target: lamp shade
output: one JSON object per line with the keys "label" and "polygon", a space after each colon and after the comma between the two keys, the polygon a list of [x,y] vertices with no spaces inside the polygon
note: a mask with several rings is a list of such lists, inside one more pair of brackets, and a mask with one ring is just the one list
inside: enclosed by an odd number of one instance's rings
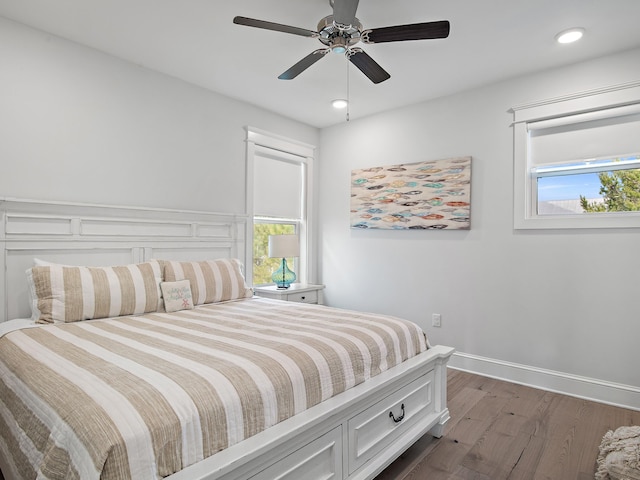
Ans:
{"label": "lamp shade", "polygon": [[300,252],[298,235],[285,234],[283,235],[270,235],[268,243],[269,257],[280,258],[298,257]]}

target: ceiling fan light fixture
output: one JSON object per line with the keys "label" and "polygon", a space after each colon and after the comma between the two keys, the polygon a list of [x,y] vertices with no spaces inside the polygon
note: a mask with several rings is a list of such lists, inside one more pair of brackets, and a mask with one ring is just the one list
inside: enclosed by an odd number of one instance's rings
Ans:
{"label": "ceiling fan light fixture", "polygon": [[344,54],[347,50],[347,38],[340,35],[336,35],[330,39],[330,48],[333,53],[340,54]]}
{"label": "ceiling fan light fixture", "polygon": [[336,99],[332,101],[332,104],[333,108],[338,109],[343,109],[347,107],[348,105],[348,101],[344,99]]}
{"label": "ceiling fan light fixture", "polygon": [[583,34],[584,36],[585,29],[580,27],[575,27],[561,32],[557,34],[555,38],[558,43],[565,44],[572,43],[582,38]]}

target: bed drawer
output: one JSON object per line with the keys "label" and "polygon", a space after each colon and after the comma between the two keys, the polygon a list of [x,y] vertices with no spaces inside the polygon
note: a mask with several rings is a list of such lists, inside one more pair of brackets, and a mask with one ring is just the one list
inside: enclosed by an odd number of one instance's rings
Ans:
{"label": "bed drawer", "polygon": [[411,427],[412,423],[434,411],[435,407],[433,398],[434,378],[434,372],[431,371],[390,395],[348,421],[348,439],[349,445],[348,464],[349,474],[354,472],[383,449],[393,442],[405,431]]}
{"label": "bed drawer", "polygon": [[339,480],[343,478],[342,471],[342,428],[339,426],[330,431],[250,478],[250,480]]}

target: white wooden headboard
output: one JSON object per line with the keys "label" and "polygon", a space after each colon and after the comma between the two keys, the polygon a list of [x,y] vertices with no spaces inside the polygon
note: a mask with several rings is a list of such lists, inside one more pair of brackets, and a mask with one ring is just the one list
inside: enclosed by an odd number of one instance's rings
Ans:
{"label": "white wooden headboard", "polygon": [[142,262],[152,258],[189,261],[233,257],[241,259],[245,265],[247,279],[252,278],[251,259],[246,247],[248,235],[248,215],[155,209],[151,208],[79,204],[0,198],[0,246],[2,250],[0,263],[0,321],[31,316],[25,271],[33,265],[33,259],[37,258],[61,264],[96,266],[119,265]]}

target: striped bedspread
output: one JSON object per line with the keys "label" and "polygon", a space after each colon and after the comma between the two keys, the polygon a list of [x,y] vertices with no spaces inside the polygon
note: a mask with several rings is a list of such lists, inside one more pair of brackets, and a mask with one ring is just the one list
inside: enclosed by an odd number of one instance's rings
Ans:
{"label": "striped bedspread", "polygon": [[425,334],[415,324],[395,318],[311,305],[255,298],[232,302],[199,306],[192,310],[49,325],[13,331],[0,338],[0,453],[8,478],[95,479],[155,479],[170,475],[358,384],[427,349]]}

